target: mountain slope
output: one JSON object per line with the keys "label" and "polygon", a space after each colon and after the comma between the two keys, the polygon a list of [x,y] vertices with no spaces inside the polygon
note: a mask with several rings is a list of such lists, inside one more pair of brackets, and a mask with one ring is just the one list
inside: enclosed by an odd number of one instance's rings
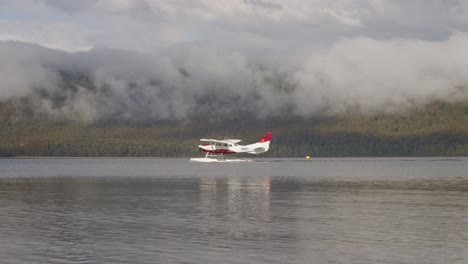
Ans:
{"label": "mountain slope", "polygon": [[262,156],[279,157],[291,157],[308,155],[319,156],[468,156],[468,103],[451,104],[435,102],[424,107],[419,107],[397,114],[366,115],[349,113],[345,115],[308,118],[290,117],[257,119],[250,117],[247,113],[235,115],[210,115],[206,118],[199,115],[193,117],[188,121],[179,122],[171,121],[163,121],[147,123],[137,123],[110,121],[90,124],[63,120],[55,121],[22,113],[21,118],[17,118],[14,105],[5,103],[1,105],[0,144],[0,156],[132,156],[136,157],[149,156],[163,156],[167,157],[199,155],[197,147],[198,139],[204,137],[220,138],[224,137],[241,138],[246,143],[258,140],[267,129],[274,133],[270,151]]}

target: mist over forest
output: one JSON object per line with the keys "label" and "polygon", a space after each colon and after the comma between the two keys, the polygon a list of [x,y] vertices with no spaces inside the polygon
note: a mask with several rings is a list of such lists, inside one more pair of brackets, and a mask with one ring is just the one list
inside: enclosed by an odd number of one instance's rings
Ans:
{"label": "mist over forest", "polygon": [[[185,120],[198,113],[235,114],[239,112],[249,112],[260,118],[292,115],[306,117],[338,114],[351,110],[369,114],[396,112],[437,100],[447,102],[462,102],[468,99],[468,76],[464,70],[468,67],[468,35],[460,34],[438,44],[397,40],[389,43],[363,38],[340,41],[329,50],[310,54],[302,59],[252,57],[241,52],[214,46],[194,45],[174,48],[156,55],[149,55],[131,51],[100,49],[74,53],[54,50],[35,45],[13,42],[0,43],[0,69],[3,73],[0,77],[1,88],[0,99],[3,103],[26,98],[36,114],[53,119],[93,122],[109,119],[130,121]],[[459,49],[467,49],[464,53]]]}
{"label": "mist over forest", "polygon": [[230,0],[212,1],[118,0],[79,1],[27,0],[22,1],[0,0],[2,18],[0,25],[0,103],[15,104],[21,113],[21,100],[27,100],[28,112],[53,120],[66,120],[90,123],[109,120],[117,120],[141,122],[164,120],[186,121],[198,113],[235,114],[242,111],[259,118],[282,116],[312,117],[319,115],[333,115],[351,111],[368,114],[400,112],[435,101],[460,102],[468,100],[468,19],[468,4],[464,1],[422,1],[383,0],[375,1],[321,0],[313,1],[291,0],[286,3],[278,0]]}

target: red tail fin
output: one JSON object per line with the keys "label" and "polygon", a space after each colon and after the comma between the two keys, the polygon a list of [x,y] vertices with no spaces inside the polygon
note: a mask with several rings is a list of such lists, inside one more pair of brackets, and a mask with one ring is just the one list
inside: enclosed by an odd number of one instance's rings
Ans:
{"label": "red tail fin", "polygon": [[271,132],[267,132],[259,141],[260,142],[267,142],[271,140],[272,134]]}

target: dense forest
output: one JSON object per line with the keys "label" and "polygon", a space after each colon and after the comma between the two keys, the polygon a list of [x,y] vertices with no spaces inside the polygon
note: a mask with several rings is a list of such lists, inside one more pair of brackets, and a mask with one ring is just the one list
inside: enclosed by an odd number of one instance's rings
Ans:
{"label": "dense forest", "polygon": [[416,107],[398,113],[388,114],[370,114],[348,113],[340,115],[324,115],[307,118],[297,117],[256,118],[244,112],[233,115],[214,114],[193,116],[189,120],[175,121],[132,122],[113,120],[94,122],[84,122],[64,120],[57,120],[30,115],[25,111],[20,116],[12,103],[2,103],[0,111],[0,157],[35,156],[70,157],[177,157],[201,155],[197,147],[199,138],[241,138],[245,144],[257,141],[267,130],[273,132],[273,138],[269,152],[261,155],[263,157],[301,157],[307,155],[315,157],[344,156],[468,156],[468,103],[450,103],[434,102],[424,106]]}

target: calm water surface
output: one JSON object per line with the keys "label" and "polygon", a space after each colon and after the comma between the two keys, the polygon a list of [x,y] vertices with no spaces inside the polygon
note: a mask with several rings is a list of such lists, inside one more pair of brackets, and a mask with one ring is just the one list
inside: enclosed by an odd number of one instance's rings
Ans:
{"label": "calm water surface", "polygon": [[468,263],[468,158],[352,158],[348,159],[265,159],[250,163],[211,164],[191,163],[185,159],[0,159],[0,263]]}

